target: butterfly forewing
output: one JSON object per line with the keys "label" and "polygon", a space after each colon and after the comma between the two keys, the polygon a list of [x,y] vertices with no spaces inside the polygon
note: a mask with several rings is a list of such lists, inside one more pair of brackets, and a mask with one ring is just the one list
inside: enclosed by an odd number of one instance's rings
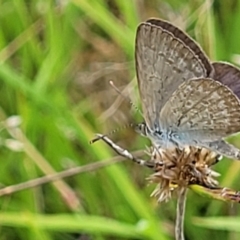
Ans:
{"label": "butterfly forewing", "polygon": [[159,115],[162,108],[167,101],[180,84],[189,79],[195,78],[206,77],[209,73],[209,69],[206,69],[202,60],[180,39],[166,29],[163,28],[159,25],[154,25],[151,23],[143,23],[138,27],[136,39],[136,49],[135,54],[137,75],[140,94],[145,120],[149,128],[153,129],[159,121]]}
{"label": "butterfly forewing", "polygon": [[189,48],[193,51],[195,55],[199,58],[202,63],[203,64],[206,71],[206,76],[211,77],[213,74],[214,70],[208,58],[200,46],[188,35],[180,29],[170,23],[170,22],[158,19],[154,19],[154,18],[146,21],[146,22],[166,30],[172,34],[175,38],[180,40],[181,41]]}
{"label": "butterfly forewing", "polygon": [[212,79],[204,78],[200,79],[194,79],[186,81],[179,86],[162,109],[160,118],[161,128],[171,132],[176,132],[179,137],[179,141],[190,144],[202,142],[208,142],[217,140],[240,131],[240,104],[238,99],[229,88]]}

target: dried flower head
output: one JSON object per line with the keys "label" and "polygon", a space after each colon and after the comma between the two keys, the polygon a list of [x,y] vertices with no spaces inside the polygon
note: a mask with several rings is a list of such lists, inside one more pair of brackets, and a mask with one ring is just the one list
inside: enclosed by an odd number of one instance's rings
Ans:
{"label": "dried flower head", "polygon": [[150,176],[148,180],[153,183],[158,183],[158,185],[154,191],[151,196],[157,197],[159,201],[168,201],[171,197],[173,192],[177,191],[181,188],[186,188],[191,185],[194,184],[209,188],[213,188],[217,186],[218,182],[214,179],[220,174],[210,169],[211,166],[219,161],[220,156],[215,153],[203,148],[187,147],[181,150],[177,148],[169,149],[159,149],[153,148],[151,159],[155,166],[155,173]]}

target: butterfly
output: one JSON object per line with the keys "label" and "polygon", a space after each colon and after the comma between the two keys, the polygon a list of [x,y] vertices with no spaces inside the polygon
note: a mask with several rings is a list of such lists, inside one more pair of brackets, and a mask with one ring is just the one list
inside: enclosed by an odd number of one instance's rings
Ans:
{"label": "butterfly", "polygon": [[211,62],[198,44],[184,32],[170,23],[159,19],[150,19],[139,25],[137,30],[135,55],[138,84],[145,123],[137,125],[137,131],[151,139],[153,145],[157,147],[166,148],[176,147],[183,148],[186,146],[203,147],[228,157],[240,160],[240,150],[223,139],[240,131],[240,71],[235,67],[227,63],[221,62]]}

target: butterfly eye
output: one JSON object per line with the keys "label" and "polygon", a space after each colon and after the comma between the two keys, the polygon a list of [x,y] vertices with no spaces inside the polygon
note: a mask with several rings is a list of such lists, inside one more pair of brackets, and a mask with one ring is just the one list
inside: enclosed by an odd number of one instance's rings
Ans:
{"label": "butterfly eye", "polygon": [[135,126],[134,130],[138,133],[142,135],[143,136],[147,136],[148,129],[146,124],[147,123],[144,122],[140,123],[136,125]]}

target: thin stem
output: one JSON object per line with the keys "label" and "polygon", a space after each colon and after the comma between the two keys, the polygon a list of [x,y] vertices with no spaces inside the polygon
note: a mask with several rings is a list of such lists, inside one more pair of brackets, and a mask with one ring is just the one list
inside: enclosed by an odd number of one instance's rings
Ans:
{"label": "thin stem", "polygon": [[[9,195],[19,191],[39,186],[47,183],[56,181],[60,179],[73,176],[77,174],[98,170],[98,169],[109,166],[113,164],[119,163],[126,160],[126,159],[123,158],[119,156],[117,156],[107,160],[103,161],[89,164],[84,166],[77,167],[69,169],[56,173],[55,173],[38,178],[14,185],[8,186],[4,188],[0,189],[0,197],[5,195]],[[138,156],[139,155],[140,157],[143,153],[143,151],[137,151],[133,153]]]}
{"label": "thin stem", "polygon": [[176,240],[184,240],[184,222],[185,208],[186,200],[187,188],[181,188],[179,191],[177,205],[176,223],[175,228],[175,236]]}

